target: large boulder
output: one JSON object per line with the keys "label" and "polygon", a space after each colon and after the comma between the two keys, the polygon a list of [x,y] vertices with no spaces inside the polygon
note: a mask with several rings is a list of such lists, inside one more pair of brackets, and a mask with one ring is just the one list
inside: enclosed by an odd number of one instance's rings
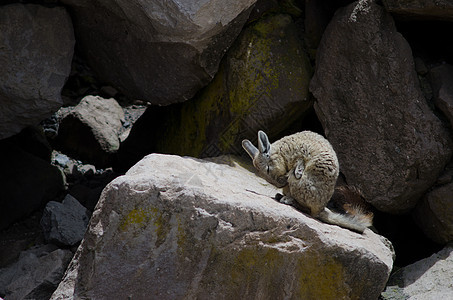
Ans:
{"label": "large boulder", "polygon": [[417,19],[423,19],[442,20],[453,21],[453,3],[449,0],[407,0],[403,1],[399,0],[383,0],[383,3],[386,9],[393,14],[406,18]]}
{"label": "large boulder", "polygon": [[13,135],[30,125],[35,125],[55,112],[62,104],[60,93],[70,72],[75,40],[70,16],[63,7],[47,7],[36,5],[11,4],[0,6],[0,73],[0,140]]}
{"label": "large boulder", "polygon": [[409,299],[414,300],[437,299],[451,299],[453,292],[453,246],[447,246],[442,250],[427,258],[405,267],[399,270],[392,275],[389,281],[386,289],[381,296],[383,300],[388,300]]}
{"label": "large boulder", "polygon": [[[297,26],[289,15],[277,14],[260,20],[247,27],[242,33],[226,55],[217,74],[211,83],[191,100],[177,106],[167,107],[151,107],[136,124],[129,137],[121,146],[119,163],[131,162],[126,169],[150,152],[167,153],[197,157],[211,157],[229,153],[239,154],[244,153],[240,142],[245,138],[254,140],[258,130],[266,130],[271,137],[275,137],[306,112],[312,105],[308,90],[312,70]],[[148,128],[154,128],[152,133]]]}
{"label": "large boulder", "polygon": [[120,132],[124,118],[124,113],[122,108],[114,98],[107,99],[97,96],[86,96],[81,101],[74,109],[64,115],[60,123],[58,132],[57,143],[59,148],[75,157],[87,162],[92,163],[100,167],[105,167],[110,165],[112,155],[119,149],[120,143]]}
{"label": "large boulder", "polygon": [[209,82],[217,71],[220,60],[225,52],[237,36],[248,17],[252,6],[257,0],[236,0],[220,1],[216,0],[194,1],[147,1],[141,0],[125,1],[97,0],[93,1],[63,0],[63,3],[70,6],[74,14],[75,29],[80,49],[101,80],[110,82],[129,97],[148,101],[154,104],[167,104],[184,101],[192,97],[198,90]]}
{"label": "large boulder", "polygon": [[325,224],[271,198],[277,190],[262,179],[231,161],[216,163],[185,157],[153,154],[146,157],[122,176],[117,178],[105,188],[90,222],[89,228],[61,283],[51,299],[87,298],[117,299],[121,298],[198,299],[216,298],[229,299],[261,298],[266,299],[376,299],[384,287],[392,267],[392,250],[388,241],[367,229],[363,235],[335,226]]}
{"label": "large boulder", "polygon": [[397,31],[392,18],[383,8],[372,1],[363,0],[352,4],[337,12],[325,32],[318,51],[316,70],[310,87],[317,100],[315,104],[316,112],[324,127],[327,136],[338,155],[342,172],[345,174],[347,182],[360,188],[366,197],[374,206],[383,211],[393,213],[403,213],[414,207],[417,201],[434,182],[451,157],[452,149],[451,135],[430,109],[423,96],[415,70],[411,50],[407,42]]}

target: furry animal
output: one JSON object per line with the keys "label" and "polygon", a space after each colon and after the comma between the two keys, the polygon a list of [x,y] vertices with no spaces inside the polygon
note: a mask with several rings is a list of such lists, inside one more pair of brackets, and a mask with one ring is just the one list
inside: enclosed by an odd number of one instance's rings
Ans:
{"label": "furry animal", "polygon": [[370,219],[360,206],[353,206],[348,210],[344,209],[345,214],[332,211],[327,205],[333,194],[339,173],[339,163],[335,152],[330,143],[322,136],[313,132],[305,131],[284,137],[271,145],[267,136],[263,131],[258,131],[258,149],[248,140],[243,140],[242,146],[252,159],[255,167],[260,175],[270,183],[279,188],[283,188],[283,196],[278,200],[283,203],[297,205],[304,211],[326,223],[337,225],[361,233],[372,224]]}

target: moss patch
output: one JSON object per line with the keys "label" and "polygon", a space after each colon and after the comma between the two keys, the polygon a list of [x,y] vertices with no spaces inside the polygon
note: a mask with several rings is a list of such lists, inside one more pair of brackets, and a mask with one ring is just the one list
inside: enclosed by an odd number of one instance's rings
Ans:
{"label": "moss patch", "polygon": [[305,53],[303,42],[299,36],[298,29],[289,15],[273,15],[252,23],[243,31],[222,61],[218,72],[211,83],[192,99],[174,108],[177,112],[162,117],[165,121],[163,132],[158,139],[156,152],[203,157],[211,157],[223,154],[242,154],[241,140],[254,138],[258,130],[266,130],[271,138],[275,137],[308,109],[313,104],[309,99],[308,87],[312,74],[311,65]]}
{"label": "moss patch", "polygon": [[304,299],[350,299],[350,292],[345,286],[344,268],[342,264],[331,258],[323,257],[323,259],[318,258],[314,259],[299,261],[297,268],[297,272],[300,274],[299,279],[299,288],[298,292],[300,297]]}
{"label": "moss patch", "polygon": [[[210,285],[215,284],[221,286],[225,297],[233,299],[254,298],[260,295],[268,299],[279,299],[284,295],[289,299],[351,299],[351,290],[345,282],[344,266],[333,258],[323,256],[313,252],[287,252],[271,247],[265,247],[255,244],[242,249],[224,249],[213,248],[209,261],[212,269],[217,271],[211,274],[208,269],[203,278],[216,278],[215,283],[207,280],[201,284]],[[221,276],[215,275],[222,269]]]}
{"label": "moss patch", "polygon": [[168,223],[170,216],[166,215],[159,211],[159,209],[155,207],[149,207],[147,208],[136,208],[131,210],[123,219],[119,227],[121,232],[127,232],[138,233],[142,230],[146,228],[150,225],[152,225],[156,233],[157,238],[156,243],[156,247],[157,247],[164,242],[168,233],[169,229],[169,225]]}

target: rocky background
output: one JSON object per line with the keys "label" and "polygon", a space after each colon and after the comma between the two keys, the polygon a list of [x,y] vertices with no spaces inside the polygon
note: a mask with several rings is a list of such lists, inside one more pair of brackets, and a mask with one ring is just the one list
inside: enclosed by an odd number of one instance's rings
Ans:
{"label": "rocky background", "polygon": [[[449,1],[245,0],[164,1],[40,0],[32,1],[4,1],[0,8],[0,186],[0,297],[7,299],[129,298],[157,297],[164,299],[219,297],[223,298],[386,299],[431,299],[453,294],[453,177],[453,41],[447,37],[453,30],[453,5]],[[375,209],[374,230],[361,235],[319,222],[271,199],[277,190],[253,174],[240,142],[245,138],[255,141],[257,130],[266,130],[271,140],[309,128],[328,137],[339,157],[342,183],[356,186]]]}

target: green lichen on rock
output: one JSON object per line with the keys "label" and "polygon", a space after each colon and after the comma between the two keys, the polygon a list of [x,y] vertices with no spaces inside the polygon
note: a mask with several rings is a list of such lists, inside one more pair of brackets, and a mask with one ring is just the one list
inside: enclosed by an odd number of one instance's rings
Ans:
{"label": "green lichen on rock", "polygon": [[123,219],[120,224],[119,228],[121,232],[133,232],[137,233],[151,225],[154,230],[155,230],[157,238],[156,245],[159,245],[165,241],[167,235],[169,230],[168,224],[168,216],[164,215],[158,208],[154,207],[149,207],[145,208],[139,207],[131,210]]}
{"label": "green lichen on rock", "polygon": [[157,141],[157,147],[156,152],[184,155],[199,157],[202,153],[212,135],[209,131],[210,126],[225,119],[225,115],[226,111],[222,108],[222,99],[225,87],[223,76],[224,73],[222,65],[218,73],[210,84],[202,91],[203,99],[197,97],[176,107],[175,111],[164,115],[162,119],[164,119],[163,133]]}
{"label": "green lichen on rock", "polygon": [[244,31],[238,42],[231,50],[228,57],[229,72],[228,77],[229,105],[231,113],[240,123],[240,127],[230,126],[224,133],[225,137],[242,137],[239,139],[224,139],[224,148],[240,142],[247,127],[254,137],[258,129],[267,130],[271,136],[276,135],[284,129],[306,110],[310,107],[311,103],[308,99],[308,86],[312,73],[309,61],[305,54],[303,44],[298,35],[297,29],[290,16],[286,15],[275,15],[256,22]]}
{"label": "green lichen on rock", "polygon": [[165,120],[165,133],[158,139],[156,152],[169,153],[199,157],[207,157],[230,153],[242,153],[241,144],[242,139],[255,137],[257,130],[267,130],[271,137],[282,131],[305,112],[313,104],[309,99],[308,87],[312,72],[311,66],[296,26],[290,16],[281,14],[267,17],[251,24],[244,30],[224,58],[219,69],[212,82],[192,99],[185,102],[176,108],[177,112],[161,118]]}
{"label": "green lichen on rock", "polygon": [[[209,258],[210,266],[205,272],[205,279],[211,278],[210,270],[222,270],[222,276],[217,278],[215,284],[222,287],[224,296],[231,299],[248,298],[253,298],[259,295],[265,295],[271,299],[279,299],[284,293],[288,299],[348,299],[351,295],[351,288],[347,285],[344,265],[333,258],[322,256],[310,250],[306,252],[294,251],[283,251],[277,247],[269,247],[268,242],[262,242],[268,246],[264,247],[258,243],[252,242],[252,244],[246,245],[239,249],[232,249],[228,247],[222,248],[213,247]],[[213,281],[205,280],[202,285],[213,285]]]}
{"label": "green lichen on rock", "polygon": [[[346,285],[345,281],[344,268],[343,264],[332,259],[324,257],[324,258],[300,260],[297,267],[300,275],[299,280],[300,285],[299,286],[298,292],[301,299],[344,299],[349,298],[349,290]],[[316,258],[315,254],[312,256]]]}
{"label": "green lichen on rock", "polygon": [[126,231],[133,227],[139,229],[144,227],[148,224],[150,217],[150,212],[149,210],[145,210],[141,208],[137,208],[132,210],[127,214],[123,220],[120,225],[120,230],[122,231]]}

